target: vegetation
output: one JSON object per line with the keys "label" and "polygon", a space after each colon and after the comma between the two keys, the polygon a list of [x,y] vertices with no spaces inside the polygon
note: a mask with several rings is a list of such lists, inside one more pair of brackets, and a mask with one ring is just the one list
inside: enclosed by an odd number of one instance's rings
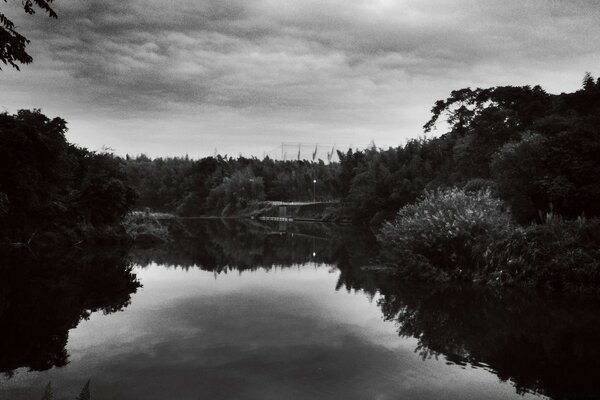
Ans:
{"label": "vegetation", "polygon": [[[18,70],[19,68],[16,63],[28,64],[32,62],[32,57],[26,52],[26,47],[29,43],[29,40],[19,33],[15,25],[4,13],[0,12],[0,60],[3,64],[11,66]],[[22,4],[25,12],[30,15],[35,14],[35,9],[34,4],[43,11],[47,13],[50,18],[57,18],[57,14],[50,6],[53,0],[23,0]],[[5,4],[9,0],[4,0]]]}
{"label": "vegetation", "polygon": [[95,153],[68,143],[65,138],[66,122],[59,118],[49,119],[38,110],[21,110],[16,114],[0,113],[0,243],[29,243],[46,244],[70,242],[75,243],[83,239],[102,241],[124,236],[117,223],[130,211],[135,199],[135,193],[127,184],[121,160],[108,153]]}
{"label": "vegetation", "polygon": [[384,257],[397,267],[397,272],[403,276],[421,280],[448,281],[452,279],[478,281],[494,285],[503,284],[515,284],[581,292],[597,291],[600,286],[600,219],[567,221],[553,214],[547,214],[545,223],[519,226],[512,222],[510,215],[504,208],[502,201],[492,196],[489,190],[470,192],[455,188],[426,193],[417,203],[402,208],[394,221],[385,223],[381,229],[379,237]]}
{"label": "vegetation", "polygon": [[253,158],[210,157],[195,161],[184,158],[150,160],[144,156],[126,159],[126,173],[140,195],[137,207],[188,215],[210,215],[235,214],[251,203],[263,200],[311,200],[313,196],[313,178],[317,181],[314,189],[318,200],[339,199],[341,203],[335,218],[349,220],[357,224],[379,225],[386,220],[392,219],[401,207],[415,202],[424,191],[447,187],[464,187],[469,191],[477,186],[488,187],[509,206],[511,214],[517,223],[541,222],[548,211],[570,219],[584,214],[589,217],[600,214],[600,184],[595,177],[600,175],[600,163],[596,161],[600,146],[600,83],[588,75],[581,90],[571,93],[556,95],[549,94],[539,87],[498,87],[487,89],[463,89],[452,92],[448,99],[436,103],[432,110],[432,118],[425,126],[426,133],[435,128],[437,121],[445,116],[450,130],[439,137],[414,139],[399,147],[382,150],[373,146],[363,151],[338,152],[340,162],[327,164],[322,162],[261,160]]}
{"label": "vegetation", "polygon": [[[314,209],[311,216],[380,227],[379,239],[388,261],[407,276],[440,280],[465,279],[489,282],[515,282],[575,290],[597,284],[598,264],[596,233],[600,214],[600,164],[596,158],[600,151],[600,82],[587,73],[582,88],[574,93],[548,94],[538,86],[454,90],[448,99],[437,101],[424,128],[429,133],[440,119],[445,118],[450,131],[437,137],[410,140],[403,146],[382,150],[373,146],[363,151],[338,152],[339,164],[299,160],[291,161],[221,156],[192,160],[185,158],[150,159],[144,155],[122,159],[105,153],[92,153],[69,144],[64,140],[65,122],[59,119],[50,120],[36,110],[0,115],[0,238],[5,242],[29,243],[34,236],[56,232],[72,238],[117,225],[132,207],[187,216],[244,216],[269,207],[269,201],[338,201],[337,208]],[[147,242],[166,242],[167,227],[148,213],[130,214],[125,224],[129,235]]]}
{"label": "vegetation", "polygon": [[511,220],[509,214],[503,210],[503,203],[491,195],[489,189],[469,193],[459,188],[428,192],[416,203],[403,207],[392,222],[386,222],[381,229],[379,238],[385,255],[390,260],[402,260],[399,266],[405,274],[417,277],[432,277],[438,280],[446,280],[453,276],[471,275],[479,263],[488,243],[493,243],[507,231],[511,229]]}
{"label": "vegetation", "polygon": [[428,182],[426,172],[414,180],[425,188],[443,188],[427,193],[414,204],[404,204],[392,222],[383,225],[379,237],[387,258],[403,275],[425,279],[445,280],[458,277],[491,283],[510,283],[578,291],[598,291],[600,280],[600,238],[599,221],[596,217],[600,215],[600,163],[596,157],[600,148],[600,82],[586,74],[583,88],[575,93],[550,95],[538,87],[501,87],[489,89],[465,89],[453,92],[447,100],[437,102],[432,111],[434,116],[424,127],[428,131],[445,112],[451,131],[437,139],[419,142],[418,146],[427,155],[436,147],[447,154],[443,163],[431,162],[436,171]]}
{"label": "vegetation", "polygon": [[287,201],[312,201],[315,192],[317,200],[328,200],[340,198],[338,174],[339,165],[301,160],[291,161],[276,161],[268,158],[262,159],[240,157],[236,159],[224,156],[209,157],[194,161],[187,158],[160,158],[152,160],[142,155],[134,158],[127,156],[124,162],[127,176],[139,195],[136,208],[140,209],[149,208],[157,211],[174,213],[185,216],[216,215],[236,215],[252,204],[264,200]]}
{"label": "vegetation", "polygon": [[170,239],[168,227],[160,223],[156,213],[150,213],[149,211],[143,212],[130,212],[123,221],[123,225],[128,235],[137,243],[150,244],[165,243]]}

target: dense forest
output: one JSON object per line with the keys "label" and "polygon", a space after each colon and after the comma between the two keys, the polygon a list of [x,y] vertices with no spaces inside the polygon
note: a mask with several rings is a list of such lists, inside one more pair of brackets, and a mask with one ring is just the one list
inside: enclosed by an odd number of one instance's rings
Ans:
{"label": "dense forest", "polygon": [[287,161],[221,156],[192,160],[187,157],[151,159],[144,155],[120,157],[107,153],[91,152],[68,143],[65,138],[66,121],[46,118],[39,110],[0,114],[0,242],[22,245],[34,241],[45,242],[92,240],[109,240],[126,232],[118,224],[131,210],[151,210],[186,216],[248,216],[247,210],[264,201],[335,201],[334,211],[320,217],[330,221],[345,221],[377,229],[385,260],[410,277],[515,282],[578,290],[599,285],[600,191],[600,81],[586,73],[581,89],[572,93],[550,94],[538,86],[454,90],[447,99],[436,102],[424,129],[427,134],[442,120],[449,130],[441,135],[410,140],[403,145],[385,150],[373,146],[363,151],[338,152],[339,163],[301,160]]}
{"label": "dense forest", "polygon": [[313,200],[313,196],[322,201],[340,198],[343,191],[339,179],[339,164],[326,164],[321,160],[313,162],[303,160],[287,161],[278,161],[267,158],[261,160],[254,158],[218,156],[205,158],[195,161],[185,158],[159,158],[152,160],[143,155],[134,158],[126,157],[125,168],[127,176],[139,195],[137,207],[191,216],[206,215],[233,215],[254,202],[265,200],[286,201],[298,201]]}
{"label": "dense forest", "polygon": [[600,147],[600,83],[587,74],[582,89],[573,93],[549,94],[539,87],[497,87],[486,89],[463,89],[452,92],[448,99],[436,102],[432,110],[432,118],[424,126],[425,132],[431,132],[440,118],[445,118],[450,131],[437,137],[413,139],[401,146],[384,150],[374,147],[361,151],[338,152],[340,163],[309,162],[304,160],[286,161],[252,158],[210,157],[195,161],[187,158],[160,158],[152,160],[145,156],[125,157],[125,174],[139,195],[137,207],[188,215],[229,215],[255,201],[268,200],[291,201],[312,200],[314,179],[317,200],[339,199],[342,203],[337,217],[351,220],[358,224],[378,224],[393,217],[402,206],[415,202],[424,190],[445,187],[461,187],[472,190],[488,187],[510,206],[514,218],[520,223],[541,222],[548,211],[570,218],[585,215],[589,217],[600,214],[600,166],[596,156]]}
{"label": "dense forest", "polygon": [[49,119],[38,110],[22,110],[13,115],[0,113],[0,243],[25,244],[33,241],[51,243],[80,240],[84,238],[98,240],[112,239],[119,233],[114,229],[135,202],[135,191],[127,184],[121,160],[108,153],[95,153],[68,143],[65,137],[66,122],[59,118]]}
{"label": "dense forest", "polygon": [[375,148],[338,154],[340,162],[328,164],[303,161],[282,161],[219,157],[193,161],[186,159],[149,159],[143,156],[125,160],[127,175],[140,194],[138,206],[186,215],[234,215],[250,205],[263,200],[310,200],[313,178],[317,181],[316,191],[318,200],[339,199],[335,214],[326,217],[335,221],[350,221],[358,225],[370,225],[378,230],[383,259],[405,277],[430,280],[473,280],[493,284],[519,284],[573,291],[596,291],[600,284],[600,193],[600,163],[597,156],[600,152],[600,82],[587,73],[581,89],[572,93],[550,94],[538,86],[454,90],[447,99],[436,102],[432,109],[432,118],[423,126],[426,133],[435,129],[438,122],[443,119],[449,131],[436,137],[414,139],[401,146],[384,150]]}

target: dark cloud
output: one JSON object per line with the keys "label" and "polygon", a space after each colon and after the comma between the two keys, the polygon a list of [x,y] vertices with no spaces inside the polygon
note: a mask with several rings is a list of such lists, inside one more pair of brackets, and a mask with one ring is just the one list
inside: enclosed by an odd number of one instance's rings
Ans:
{"label": "dark cloud", "polygon": [[[11,96],[31,103],[2,98],[4,106],[46,107],[47,97],[37,93],[58,89],[64,107],[52,101],[50,108],[86,120],[92,109],[115,120],[141,118],[149,113],[155,118],[173,119],[175,126],[183,121],[203,127],[212,124],[224,135],[238,133],[239,124],[247,124],[244,135],[253,134],[252,128],[283,132],[270,138],[273,143],[295,136],[295,128],[309,118],[316,126],[315,138],[334,127],[356,132],[366,144],[372,137],[394,145],[392,132],[401,131],[403,136],[417,136],[432,102],[461,86],[537,83],[548,84],[550,90],[574,89],[584,72],[597,66],[588,64],[600,55],[598,19],[600,7],[596,1],[546,0],[487,2],[474,1],[360,0],[346,2],[339,0],[255,0],[185,0],[168,2],[155,0],[58,1],[59,21],[27,17],[19,21],[32,39],[35,64],[17,75],[11,72],[0,77]],[[43,82],[47,75],[57,75],[54,83]],[[223,118],[215,121],[215,108]],[[336,138],[342,142],[353,133]],[[422,111],[414,114],[417,103]]]}

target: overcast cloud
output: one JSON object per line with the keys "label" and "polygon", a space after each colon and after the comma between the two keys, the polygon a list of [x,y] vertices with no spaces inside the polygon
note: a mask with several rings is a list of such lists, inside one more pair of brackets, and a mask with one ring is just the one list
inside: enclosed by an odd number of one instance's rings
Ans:
{"label": "overcast cloud", "polygon": [[567,0],[493,1],[393,0],[263,0],[55,0],[59,20],[24,15],[17,2],[2,5],[4,12],[18,22],[22,32],[31,39],[30,51],[35,61],[18,72],[5,68],[0,74],[0,105],[11,113],[20,108],[41,108],[48,116],[62,116],[70,125],[69,139],[94,150],[106,144],[120,154],[183,155],[198,156],[212,154],[215,148],[222,153],[262,156],[281,142],[312,142],[363,145],[373,139],[379,146],[395,146],[421,134],[434,100],[447,97],[451,90],[469,86],[540,84],[551,93],[577,89],[585,71],[600,74],[600,2]]}

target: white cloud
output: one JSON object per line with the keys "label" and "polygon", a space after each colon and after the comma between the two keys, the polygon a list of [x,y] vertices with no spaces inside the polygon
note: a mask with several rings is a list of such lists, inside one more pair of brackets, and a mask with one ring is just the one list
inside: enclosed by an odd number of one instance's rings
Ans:
{"label": "white cloud", "polygon": [[222,151],[261,154],[260,147],[284,141],[322,141],[342,143],[375,141],[384,145],[396,145],[406,137],[419,135],[433,101],[460,87],[508,84],[542,84],[553,90],[575,90],[583,73],[596,67],[593,63],[600,54],[600,44],[594,40],[600,33],[596,23],[600,7],[594,1],[544,0],[489,2],[428,0],[358,0],[346,3],[339,0],[232,0],[186,0],[167,2],[156,0],[116,0],[73,2],[56,2],[59,21],[19,16],[19,24],[32,40],[33,65],[24,67],[21,72],[4,70],[0,75],[0,103],[9,109],[38,107],[72,121],[72,134],[80,144],[92,146],[104,140],[120,152],[175,153],[194,145],[194,154],[211,154],[214,147],[225,146]]}

